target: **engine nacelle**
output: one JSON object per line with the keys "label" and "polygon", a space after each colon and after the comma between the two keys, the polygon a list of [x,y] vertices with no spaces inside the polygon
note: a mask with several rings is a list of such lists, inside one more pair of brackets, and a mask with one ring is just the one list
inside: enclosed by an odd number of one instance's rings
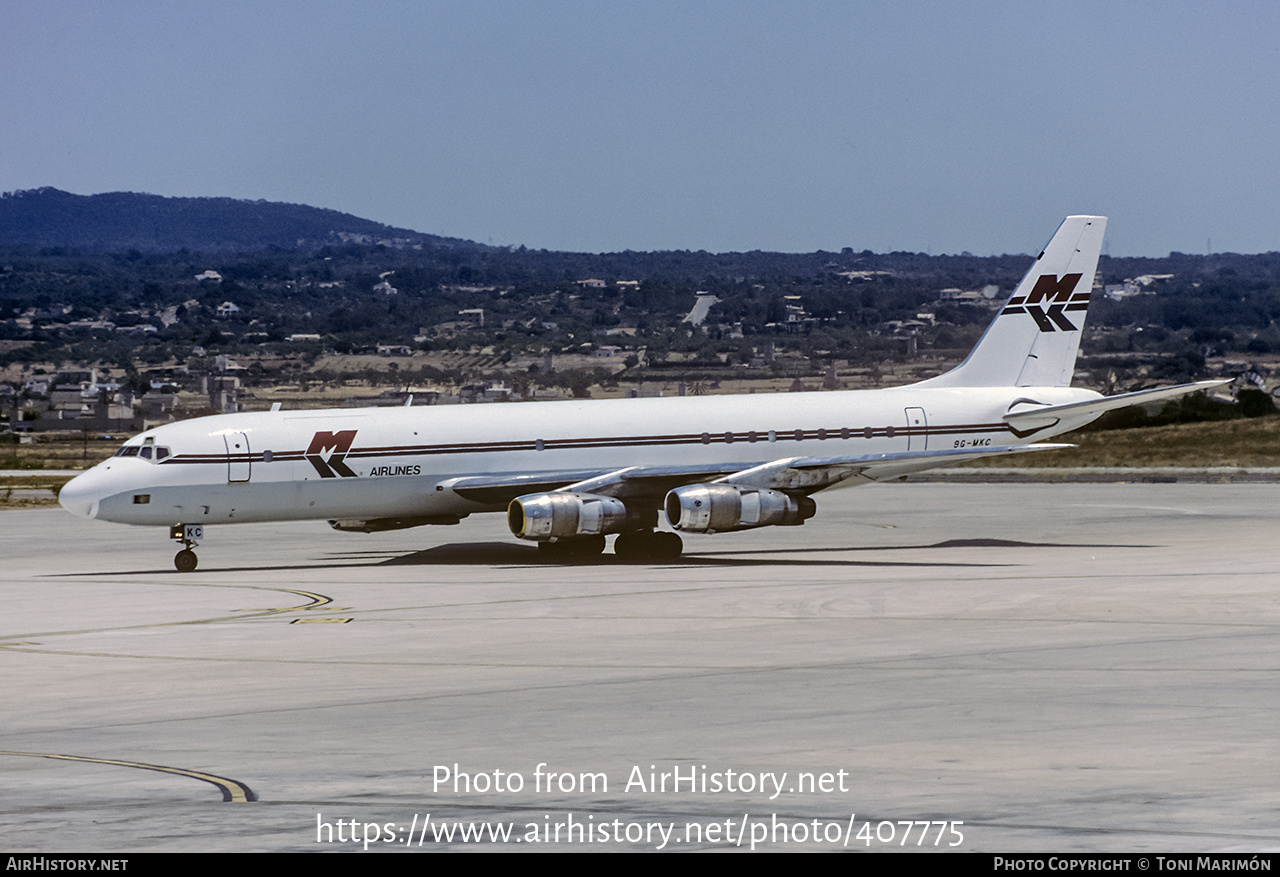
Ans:
{"label": "engine nacelle", "polygon": [[812,499],[805,497],[793,497],[780,491],[723,484],[694,484],[672,490],[666,496],[664,506],[670,525],[677,530],[699,533],[726,532],[768,526],[799,525],[816,513],[816,506]]}
{"label": "engine nacelle", "polygon": [[519,538],[543,542],[588,535],[599,535],[621,532],[628,529],[628,509],[621,500],[600,495],[556,492],[521,496],[511,502],[508,509],[508,522],[511,532]]}

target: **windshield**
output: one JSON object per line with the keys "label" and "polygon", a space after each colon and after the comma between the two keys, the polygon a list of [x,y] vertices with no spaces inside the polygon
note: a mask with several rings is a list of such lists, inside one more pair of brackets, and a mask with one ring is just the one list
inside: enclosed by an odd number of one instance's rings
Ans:
{"label": "windshield", "polygon": [[118,449],[114,457],[140,457],[152,462],[160,462],[172,456],[171,449],[165,446],[157,446],[150,444],[154,440],[148,439],[148,443],[141,445],[125,445]]}

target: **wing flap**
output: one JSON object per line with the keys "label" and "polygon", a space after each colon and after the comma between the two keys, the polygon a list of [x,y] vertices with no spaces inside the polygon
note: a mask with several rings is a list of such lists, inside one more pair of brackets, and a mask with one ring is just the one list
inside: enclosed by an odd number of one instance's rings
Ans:
{"label": "wing flap", "polygon": [[436,490],[451,490],[462,498],[494,508],[503,508],[515,497],[525,494],[555,491],[586,478],[597,476],[599,471],[578,471],[574,472],[528,474],[510,473],[482,476],[466,476],[450,479],[439,484]]}
{"label": "wing flap", "polygon": [[660,499],[669,490],[680,485],[713,479],[740,470],[744,463],[727,463],[721,465],[639,466],[604,472],[597,470],[531,474],[512,473],[482,476],[465,476],[442,482],[440,487],[454,492],[461,497],[493,507],[504,507],[514,498],[528,494],[561,491],[593,494],[621,498],[631,498],[652,494]]}
{"label": "wing flap", "polygon": [[774,461],[721,478],[716,481],[755,487],[810,493],[856,478],[862,481],[882,481],[941,466],[957,464],[986,457],[1074,447],[1063,443],[1042,443],[1029,445],[891,453],[853,457],[800,457]]}

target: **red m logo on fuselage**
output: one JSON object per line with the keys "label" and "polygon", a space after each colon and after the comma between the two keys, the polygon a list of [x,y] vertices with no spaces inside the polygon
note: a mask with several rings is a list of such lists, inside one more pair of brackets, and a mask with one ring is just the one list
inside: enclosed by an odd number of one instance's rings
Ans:
{"label": "red m logo on fuselage", "polygon": [[356,473],[346,466],[344,460],[354,441],[357,430],[345,430],[336,432],[316,432],[306,452],[306,458],[323,478],[338,477],[356,477]]}

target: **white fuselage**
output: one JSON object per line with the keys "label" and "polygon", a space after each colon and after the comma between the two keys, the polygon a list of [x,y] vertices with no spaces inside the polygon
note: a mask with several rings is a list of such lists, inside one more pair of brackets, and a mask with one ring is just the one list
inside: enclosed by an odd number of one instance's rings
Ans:
{"label": "white fuselage", "polygon": [[1019,437],[1002,418],[1019,401],[1058,405],[1099,398],[1097,392],[1068,388],[933,388],[912,386],[869,391],[248,413],[211,416],[157,427],[130,440],[118,455],[69,482],[59,498],[65,507],[91,518],[140,525],[207,524],[284,520],[459,516],[506,507],[473,492],[453,490],[455,481],[488,476],[521,476],[533,483],[563,476],[570,480],[634,466],[732,465],[744,469],[779,458],[844,456],[1022,445],[1073,429],[1097,415],[1070,419]]}

